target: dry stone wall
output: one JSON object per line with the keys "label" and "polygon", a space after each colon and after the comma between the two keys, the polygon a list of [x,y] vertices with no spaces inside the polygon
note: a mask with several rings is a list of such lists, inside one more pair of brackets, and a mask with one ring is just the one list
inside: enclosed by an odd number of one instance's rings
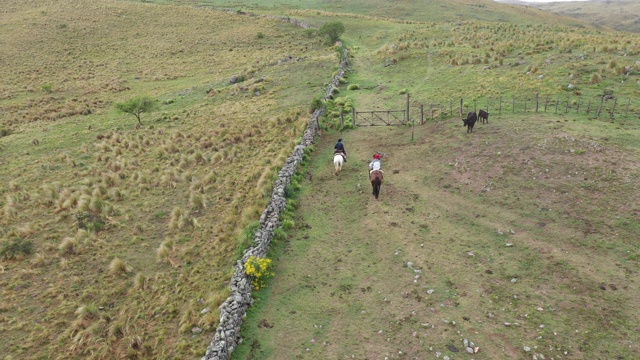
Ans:
{"label": "dry stone wall", "polygon": [[[269,203],[260,218],[259,227],[255,234],[253,247],[246,250],[241,259],[236,262],[234,274],[230,283],[231,294],[220,307],[220,323],[216,330],[212,341],[208,347],[205,355],[201,360],[227,360],[232,352],[241,340],[240,334],[242,322],[248,308],[253,303],[251,279],[244,273],[244,264],[250,256],[266,257],[275,230],[280,224],[280,216],[286,205],[285,189],[296,172],[299,164],[303,161],[304,152],[307,147],[313,144],[320,116],[324,113],[324,108],[317,110],[311,115],[300,144],[294,147],[292,155],[287,159],[283,167],[279,172]],[[323,100],[329,99],[341,80],[349,69],[348,50],[344,48],[338,72],[327,87]]]}

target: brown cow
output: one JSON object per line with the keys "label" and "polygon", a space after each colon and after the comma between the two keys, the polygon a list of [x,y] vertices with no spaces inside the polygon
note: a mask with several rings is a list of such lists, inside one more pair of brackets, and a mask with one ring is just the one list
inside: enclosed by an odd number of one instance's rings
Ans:
{"label": "brown cow", "polygon": [[486,120],[487,125],[488,123],[488,119],[489,113],[483,110],[480,110],[478,116],[479,120],[482,120],[483,125],[484,124]]}

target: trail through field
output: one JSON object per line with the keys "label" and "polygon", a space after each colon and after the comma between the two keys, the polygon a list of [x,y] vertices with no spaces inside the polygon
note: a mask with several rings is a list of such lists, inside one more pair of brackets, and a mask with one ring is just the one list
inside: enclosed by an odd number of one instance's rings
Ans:
{"label": "trail through field", "polygon": [[[580,358],[593,353],[595,346],[613,351],[624,341],[616,336],[618,330],[630,331],[638,316],[621,307],[637,303],[637,282],[619,272],[625,266],[616,266],[627,238],[614,250],[600,254],[597,267],[590,263],[595,253],[591,247],[577,246],[574,240],[581,230],[567,224],[574,222],[561,216],[562,210],[539,210],[556,206],[541,187],[522,188],[520,175],[511,175],[505,166],[518,160],[519,148],[541,140],[531,134],[523,145],[517,133],[525,130],[514,121],[507,125],[479,125],[474,134],[466,134],[460,120],[429,124],[416,130],[416,140],[412,143],[410,127],[364,127],[341,135],[349,156],[340,176],[333,176],[332,151],[337,135],[320,138],[299,199],[295,230],[279,248],[275,279],[258,296],[244,327],[244,343],[233,356],[237,359],[419,359],[440,357],[486,359],[530,358],[535,355]],[[383,152],[384,181],[379,201],[372,197],[367,165],[375,151]],[[602,332],[596,337],[591,333],[613,320],[620,327]],[[599,284],[610,284],[617,289],[626,286],[625,292],[598,288]],[[638,266],[627,263],[627,270],[637,276]],[[618,302],[615,311],[604,305],[611,301]],[[576,304],[589,304],[595,309],[580,309]],[[550,131],[559,125],[548,122]],[[503,157],[495,154],[513,151]]]}

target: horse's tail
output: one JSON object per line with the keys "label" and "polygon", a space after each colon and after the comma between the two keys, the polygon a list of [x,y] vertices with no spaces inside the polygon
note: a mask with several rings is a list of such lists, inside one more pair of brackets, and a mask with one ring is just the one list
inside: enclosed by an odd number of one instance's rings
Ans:
{"label": "horse's tail", "polygon": [[373,194],[376,199],[378,199],[380,191],[382,181],[380,177],[376,175],[372,181],[373,190]]}

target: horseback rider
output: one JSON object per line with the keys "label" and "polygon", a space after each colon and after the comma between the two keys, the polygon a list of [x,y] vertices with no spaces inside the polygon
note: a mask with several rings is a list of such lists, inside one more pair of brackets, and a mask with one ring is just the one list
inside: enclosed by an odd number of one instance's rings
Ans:
{"label": "horseback rider", "polygon": [[340,153],[344,159],[345,162],[347,162],[346,152],[341,138],[340,137],[334,147],[334,150],[335,148],[334,154]]}
{"label": "horseback rider", "polygon": [[378,171],[382,172],[381,167],[381,154],[377,151],[373,156],[373,160],[371,161],[369,165],[370,169],[369,177],[371,180],[371,173],[374,171]]}

